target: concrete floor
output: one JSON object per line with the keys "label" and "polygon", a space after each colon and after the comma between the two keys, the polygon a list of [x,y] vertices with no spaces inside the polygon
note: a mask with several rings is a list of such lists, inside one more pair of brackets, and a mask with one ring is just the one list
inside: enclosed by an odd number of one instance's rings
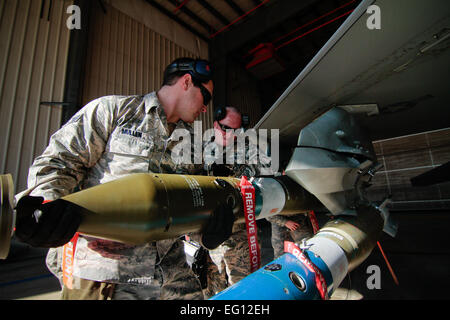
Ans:
{"label": "concrete floor", "polygon": [[11,245],[10,253],[6,260],[0,260],[0,300],[28,299],[45,300],[55,299],[59,299],[59,293],[60,289],[59,282],[48,270],[45,265],[45,257],[48,249],[34,248],[19,242],[13,239]]}
{"label": "concrete floor", "polygon": [[[450,234],[448,230],[450,223],[450,212],[446,211],[438,212],[398,212],[393,215],[399,222],[399,233],[394,239],[383,233],[379,240],[399,280],[399,286],[394,282],[380,251],[376,246],[369,257],[343,280],[340,287],[334,293],[331,299],[336,300],[396,300],[403,299],[410,300],[449,299],[448,288],[450,284],[449,270],[450,262]],[[8,260],[0,260],[0,300],[13,300],[17,299],[38,300],[48,300],[59,299],[60,290],[59,281],[46,269],[45,262],[46,249],[33,248],[13,240]],[[264,223],[259,226],[260,231],[259,235],[262,247],[262,266],[274,259],[270,243],[270,225]],[[381,289],[368,289],[367,282],[369,277],[368,268],[375,265],[381,269]]]}

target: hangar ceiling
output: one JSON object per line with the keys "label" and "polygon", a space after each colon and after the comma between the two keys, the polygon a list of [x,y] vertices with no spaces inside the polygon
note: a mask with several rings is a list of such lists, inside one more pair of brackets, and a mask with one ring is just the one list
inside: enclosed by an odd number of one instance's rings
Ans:
{"label": "hangar ceiling", "polygon": [[[221,66],[220,60],[225,57],[232,58],[234,62],[246,67],[259,83],[260,87],[263,112],[266,111],[331,36],[354,8],[358,5],[359,1],[353,0],[220,0],[213,1],[199,0],[146,0],[147,2],[182,24],[211,44],[211,58],[217,66]],[[227,99],[217,92],[220,101],[225,104]]]}
{"label": "hangar ceiling", "polygon": [[[216,77],[215,105],[227,104],[226,88],[227,84],[226,69],[230,62],[241,64],[254,78],[258,84],[262,108],[262,114],[266,113],[349,16],[363,1],[357,0],[220,0],[214,1],[200,0],[144,0],[210,43],[210,56],[215,65]],[[444,67],[448,65],[449,38],[445,38],[432,54],[439,57],[431,64],[421,64],[400,75],[379,83],[359,94],[341,101],[345,104],[354,104],[377,103],[382,112],[376,117],[359,116],[374,140],[449,127],[448,97],[445,93],[450,79]],[[442,1],[434,0],[427,3],[425,7],[432,11],[435,3],[442,7]],[[403,81],[403,85],[396,90],[395,86],[398,81]],[[407,41],[408,39],[396,38],[396,41]],[[443,92],[437,99],[435,92]],[[444,25],[443,33],[437,36],[446,36]],[[408,18],[398,17],[399,21]],[[352,51],[352,44],[347,49]],[[274,122],[269,126],[277,126]]]}

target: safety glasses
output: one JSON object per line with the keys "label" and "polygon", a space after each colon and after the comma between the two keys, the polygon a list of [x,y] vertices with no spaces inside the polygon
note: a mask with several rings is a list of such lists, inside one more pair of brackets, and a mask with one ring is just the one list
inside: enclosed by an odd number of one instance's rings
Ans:
{"label": "safety glasses", "polygon": [[226,132],[226,130],[237,130],[241,128],[233,128],[223,124],[222,125],[219,121],[218,123],[222,131]]}
{"label": "safety glasses", "polygon": [[192,78],[194,86],[199,87],[203,98],[203,105],[207,106],[211,100],[212,97],[209,91],[198,81],[194,80],[194,78]]}

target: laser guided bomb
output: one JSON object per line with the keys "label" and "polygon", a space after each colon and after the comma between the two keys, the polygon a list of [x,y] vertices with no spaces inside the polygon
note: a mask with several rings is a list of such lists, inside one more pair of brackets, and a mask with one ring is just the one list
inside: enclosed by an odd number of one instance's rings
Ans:
{"label": "laser guided bomb", "polygon": [[[315,236],[296,246],[290,246],[292,250],[217,295],[212,299],[311,299],[325,297],[324,292],[330,294],[337,288],[347,272],[355,268],[369,255],[382,231],[394,236],[398,227],[391,220],[386,206],[389,200],[374,204],[367,200],[365,193],[371,177],[379,167],[366,144],[358,135],[352,135],[347,126],[338,122],[331,124],[332,130],[328,131],[328,141],[320,137],[318,144],[309,130],[320,135],[326,127],[320,129],[317,116],[323,114],[333,106],[340,104],[357,113],[373,133],[390,131],[385,124],[391,120],[391,128],[401,127],[401,117],[392,117],[387,107],[397,105],[397,101],[413,101],[417,91],[412,89],[408,81],[423,83],[419,89],[437,92],[435,83],[428,86],[422,81],[424,69],[432,70],[434,76],[439,70],[447,70],[437,54],[448,53],[443,48],[443,40],[448,38],[435,36],[444,33],[449,20],[449,7],[447,1],[436,1],[433,6],[440,8],[426,15],[420,14],[426,10],[422,1],[361,0],[358,5],[276,101],[255,126],[256,129],[280,128],[280,137],[287,144],[296,148],[286,171],[288,175],[320,200],[335,217],[321,228]],[[385,20],[379,32],[374,32],[369,25],[368,13],[375,8],[402,18]],[[321,272],[318,281],[321,286],[316,286],[316,273],[312,264]],[[407,19],[416,14],[420,19]],[[398,53],[410,52],[410,56]],[[423,104],[426,109],[433,105]]]}
{"label": "laser guided bomb", "polygon": [[[276,214],[287,215],[326,207],[337,218],[329,222],[314,236],[303,244],[304,252],[323,277],[327,294],[331,294],[348,272],[360,264],[370,253],[383,229],[392,235],[396,232],[389,222],[389,214],[383,205],[378,207],[370,205],[356,209],[357,202],[369,203],[365,198],[365,190],[378,166],[368,141],[348,113],[339,108],[334,108],[320,117],[300,132],[298,144],[286,169],[286,175],[276,177],[249,179],[255,191],[254,213],[257,220]],[[96,237],[134,244],[175,237],[191,232],[201,231],[215,207],[220,203],[230,203],[238,223],[244,221],[243,202],[240,187],[240,179],[229,177],[220,177],[141,173],[134,174],[62,197],[83,208],[83,219],[78,231]],[[211,299],[310,299],[319,297],[319,292],[315,285],[315,279],[305,260],[298,259],[298,254],[301,250],[296,249],[258,270],[235,285],[217,295]],[[0,256],[5,259],[9,253],[10,239],[14,229],[14,214],[13,183],[10,175],[2,175],[1,179]]]}
{"label": "laser guided bomb", "polygon": [[[245,218],[242,207],[243,202],[239,187],[240,179],[229,177],[221,177],[163,174],[138,173],[65,196],[62,198],[83,208],[83,219],[78,231],[83,234],[131,244],[141,244],[151,241],[177,237],[187,233],[201,231],[213,210],[221,203],[231,204],[237,222],[243,222]],[[251,181],[255,189],[255,217],[259,219],[275,214],[291,214],[321,207],[320,202],[286,175],[272,178],[258,178]],[[14,214],[13,183],[10,175],[2,175],[2,196],[1,227],[1,258],[6,258],[9,252],[10,240],[14,226]]]}
{"label": "laser guided bomb", "polygon": [[[424,66],[435,73],[439,70],[448,70],[442,65],[444,50],[448,20],[448,2],[443,0],[432,3],[438,10],[427,10],[428,3],[423,1],[412,1],[362,0],[337,30],[259,121],[255,129],[266,129],[279,128],[281,138],[292,147],[297,141],[298,133],[320,115],[337,104],[343,104],[360,109],[360,102],[375,104],[377,114],[379,110],[382,116],[373,120],[374,126],[384,130],[383,123],[391,117],[383,114],[383,107],[397,106],[399,101],[414,101],[417,90],[409,90],[411,81],[421,83],[423,88],[432,89],[434,97],[447,90],[434,90],[437,84],[431,81],[428,87],[422,82]],[[382,205],[367,204],[356,208],[356,203],[365,201],[364,194],[371,177],[378,168],[375,158],[361,152],[364,146],[351,143],[348,128],[341,127],[329,137],[339,143],[326,150],[319,145],[298,147],[286,173],[294,182],[319,199],[328,210],[336,217],[321,228],[316,235],[301,245],[242,280],[236,285],[217,295],[214,299],[311,299],[319,297],[319,291],[315,284],[315,273],[305,265],[311,266],[299,253],[303,253],[320,271],[328,294],[332,293],[348,270],[354,269],[370,253],[379,234],[383,230],[393,235],[396,229],[391,225],[385,201]],[[12,180],[7,176],[1,176],[0,242],[2,256],[7,252],[14,222],[12,190]],[[381,30],[373,30],[368,23],[372,18],[368,10],[373,4],[394,16],[403,17],[399,19],[384,19]],[[160,218],[160,230],[168,233],[177,221],[170,221],[170,212],[166,209]],[[211,209],[197,210],[198,216],[187,218],[204,223]],[[413,16],[420,16],[422,19],[406,19]],[[126,229],[126,222],[119,225]],[[398,81],[399,77],[406,81]]]}
{"label": "laser guided bomb", "polygon": [[286,169],[286,174],[306,190],[318,198],[334,217],[328,222],[310,239],[304,239],[302,244],[285,243],[285,254],[256,271],[232,286],[212,297],[211,300],[283,300],[324,299],[330,296],[343,280],[348,272],[360,265],[371,253],[383,231],[394,237],[398,228],[390,218],[387,208],[388,199],[377,205],[369,201],[366,195],[371,179],[380,166],[377,161],[370,141],[349,113],[338,107],[329,111],[301,130],[296,147]]}
{"label": "laser guided bomb", "polygon": [[347,274],[363,262],[369,255],[374,247],[383,229],[385,212],[385,206],[360,206],[355,216],[340,216],[335,220],[331,220],[320,229],[317,234],[309,239],[305,239],[301,244],[285,243],[285,249],[286,253],[241,280],[237,283],[212,297],[211,300],[299,300],[328,299],[339,286]]}

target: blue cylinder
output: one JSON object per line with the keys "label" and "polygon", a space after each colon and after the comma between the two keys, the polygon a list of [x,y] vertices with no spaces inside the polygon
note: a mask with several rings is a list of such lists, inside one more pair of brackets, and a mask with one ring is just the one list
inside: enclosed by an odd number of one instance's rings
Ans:
{"label": "blue cylinder", "polygon": [[[315,274],[309,270],[303,263],[290,253],[285,253],[280,257],[261,268],[230,287],[210,298],[210,300],[308,300],[321,299],[320,294],[315,283]],[[331,273],[326,265],[321,258],[306,250],[306,252],[311,261],[321,272],[329,289],[332,285],[333,280]]]}

